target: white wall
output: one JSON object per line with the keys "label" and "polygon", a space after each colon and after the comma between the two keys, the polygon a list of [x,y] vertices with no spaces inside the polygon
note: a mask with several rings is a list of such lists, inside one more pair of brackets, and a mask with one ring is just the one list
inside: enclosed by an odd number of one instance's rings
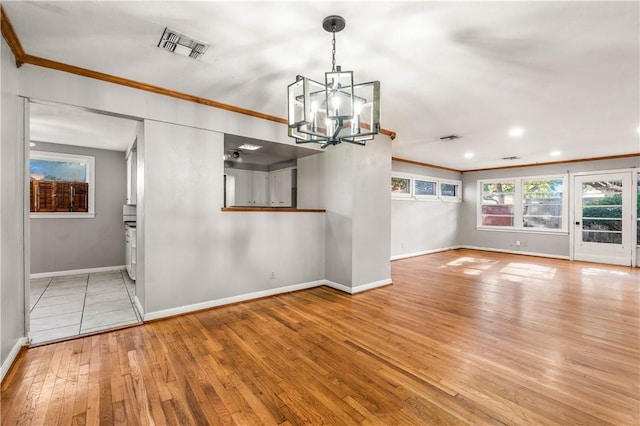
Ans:
{"label": "white wall", "polygon": [[16,354],[22,339],[25,335],[24,244],[23,234],[24,200],[24,157],[22,100],[18,98],[18,76],[15,60],[3,37],[1,44],[1,91],[0,110],[1,122],[0,145],[0,277],[0,356],[3,377]]}
{"label": "white wall", "polygon": [[[391,203],[391,257],[395,259],[456,247],[460,245],[460,237],[459,230],[462,220],[462,203],[435,201],[428,201],[393,199]],[[399,162],[392,162],[392,168],[394,172],[456,180],[462,179],[460,173]],[[389,197],[389,183],[387,178],[387,194]]]}
{"label": "white wall", "polygon": [[[631,157],[609,160],[604,160],[519,168],[467,173],[463,173],[463,222],[460,230],[462,238],[461,245],[507,251],[521,251],[555,257],[568,258],[570,254],[570,237],[568,233],[557,235],[534,233],[495,231],[480,230],[476,229],[477,207],[478,200],[477,189],[477,180],[501,178],[547,175],[622,169],[627,168],[640,167],[640,157]],[[516,240],[526,242],[526,246],[516,246]]]}
{"label": "white wall", "polygon": [[126,166],[124,152],[38,142],[34,150],[93,156],[95,160],[95,218],[30,218],[30,239],[31,273],[40,273],[75,270],[125,265],[124,226],[122,219],[122,207],[126,199]]}

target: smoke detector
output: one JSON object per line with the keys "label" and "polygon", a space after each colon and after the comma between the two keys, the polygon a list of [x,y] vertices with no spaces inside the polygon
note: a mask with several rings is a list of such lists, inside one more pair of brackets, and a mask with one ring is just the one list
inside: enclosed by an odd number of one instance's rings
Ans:
{"label": "smoke detector", "polygon": [[211,45],[205,42],[200,41],[193,38],[168,27],[166,27],[157,46],[162,49],[184,56],[196,59],[203,55]]}

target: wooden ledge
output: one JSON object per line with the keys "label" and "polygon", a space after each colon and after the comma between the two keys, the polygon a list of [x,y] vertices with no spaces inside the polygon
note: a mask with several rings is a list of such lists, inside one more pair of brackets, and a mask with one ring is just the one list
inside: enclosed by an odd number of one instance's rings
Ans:
{"label": "wooden ledge", "polygon": [[262,207],[229,207],[227,208],[221,208],[221,211],[234,212],[284,212],[307,213],[324,213],[327,211],[324,209],[309,209],[287,208],[282,208],[274,207],[276,208]]}

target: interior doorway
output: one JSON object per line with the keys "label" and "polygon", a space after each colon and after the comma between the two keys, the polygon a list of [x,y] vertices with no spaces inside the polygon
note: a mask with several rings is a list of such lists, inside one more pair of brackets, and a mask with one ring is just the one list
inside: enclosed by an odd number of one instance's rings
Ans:
{"label": "interior doorway", "polygon": [[44,343],[142,322],[135,305],[136,285],[124,268],[126,248],[125,239],[124,204],[128,202],[128,184],[127,153],[135,141],[139,124],[137,120],[71,106],[31,100],[25,110],[27,116],[25,184],[28,210],[25,218],[28,276],[26,287],[27,328],[32,344]]}

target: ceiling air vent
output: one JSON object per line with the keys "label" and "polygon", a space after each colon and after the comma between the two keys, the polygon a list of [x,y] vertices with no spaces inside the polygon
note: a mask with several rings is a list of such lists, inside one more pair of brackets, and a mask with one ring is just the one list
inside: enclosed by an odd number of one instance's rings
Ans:
{"label": "ceiling air vent", "polygon": [[521,158],[517,156],[509,156],[507,157],[502,157],[502,160],[516,160]]}
{"label": "ceiling air vent", "polygon": [[158,44],[159,48],[184,56],[190,57],[196,59],[204,54],[210,46],[210,44],[195,39],[191,37],[167,27],[166,27]]}
{"label": "ceiling air vent", "polygon": [[461,136],[453,134],[445,136],[438,138],[441,140],[449,141],[453,141],[453,140],[461,138]]}

